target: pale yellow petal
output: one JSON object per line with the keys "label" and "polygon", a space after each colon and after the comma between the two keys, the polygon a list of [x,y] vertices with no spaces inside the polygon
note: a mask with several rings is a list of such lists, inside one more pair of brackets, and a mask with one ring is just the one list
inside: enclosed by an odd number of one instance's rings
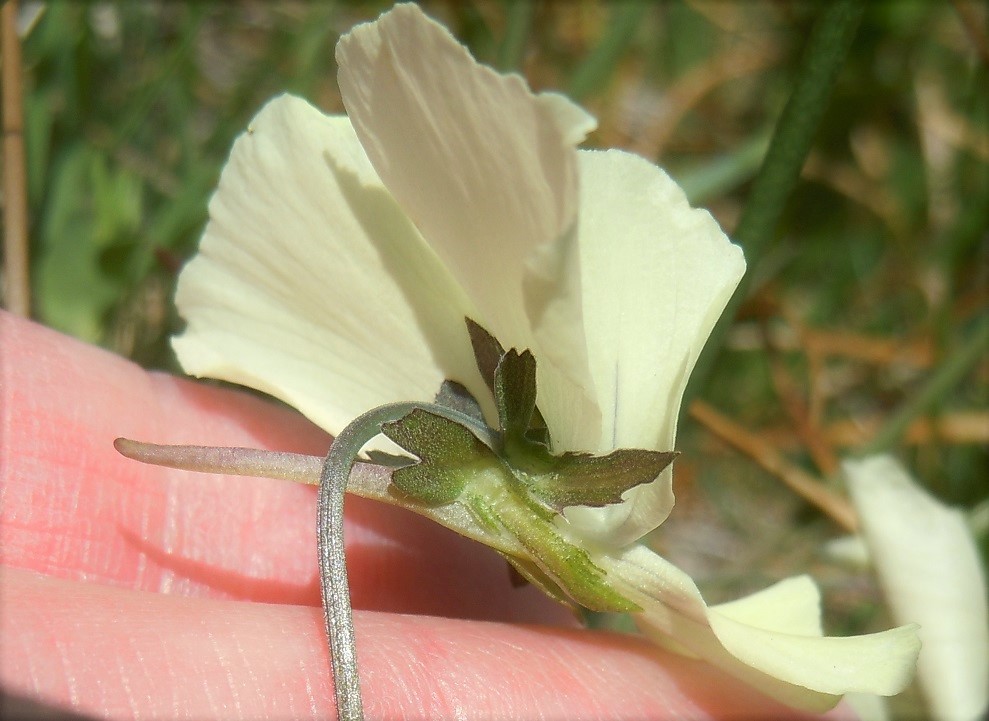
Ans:
{"label": "pale yellow petal", "polygon": [[643,631],[661,643],[686,649],[690,653],[728,671],[770,695],[796,707],[819,712],[833,706],[844,692],[863,692],[887,695],[899,692],[911,679],[919,645],[915,627],[902,627],[881,633],[848,637],[821,637],[817,594],[806,577],[786,580],[752,597],[710,608],[689,576],[647,548],[640,546],[628,549],[619,557],[595,558],[619,591],[644,608],[635,618]]}
{"label": "pale yellow petal", "polygon": [[808,575],[785,579],[761,591],[734,601],[713,606],[711,610],[738,622],[769,631],[807,636],[823,636],[820,618],[820,593],[816,585]]}
{"label": "pale yellow petal", "polygon": [[989,614],[986,583],[976,546],[961,513],[940,503],[923,490],[894,458],[885,455],[844,462],[843,467],[862,526],[862,532],[894,618],[900,623],[919,622],[923,646],[918,663],[918,679],[928,701],[932,717],[941,721],[972,721],[983,718],[989,704]]}
{"label": "pale yellow petal", "polygon": [[269,102],[237,141],[209,206],[210,217],[197,255],[180,274],[176,302],[188,328],[173,343],[181,364],[192,375],[214,377],[257,388],[284,400],[333,434],[370,407],[398,400],[431,400],[445,377],[465,381],[478,392],[481,388],[461,318],[475,311],[377,178],[346,118],[325,116],[300,99],[285,96]]}
{"label": "pale yellow petal", "polygon": [[[388,188],[467,293],[481,315],[478,319],[506,348],[532,348],[540,365],[540,393],[557,398],[594,423],[596,414],[585,386],[586,365],[578,304],[559,308],[555,299],[580,297],[571,230],[577,213],[578,186],[576,145],[593,126],[593,118],[559,95],[534,95],[519,75],[502,75],[477,63],[446,29],[426,17],[416,5],[399,5],[374,22],[357,26],[338,43],[339,83],[346,108],[370,160]],[[549,426],[561,434],[578,419],[555,415]],[[533,328],[552,326],[553,343],[536,343]]]}
{"label": "pale yellow petal", "polygon": [[[599,432],[585,425],[569,426],[570,434],[558,439],[564,447],[603,451],[621,447],[674,450],[680,403],[691,370],[710,332],[746,268],[741,249],[731,243],[708,212],[691,208],[681,188],[660,169],[637,156],[618,151],[581,151],[579,238],[583,321],[594,396],[603,416]],[[656,482],[630,490],[622,506],[599,509],[571,509],[566,516],[583,531],[623,546],[653,529],[667,517],[673,505],[672,469],[666,470]]]}
{"label": "pale yellow petal", "polygon": [[848,637],[810,636],[775,632],[741,623],[711,610],[709,614],[709,622],[718,639],[729,653],[748,665],[783,681],[823,693],[839,695],[849,692],[867,692],[892,696],[904,689],[914,675],[913,661],[919,648],[915,627],[903,626],[882,632]]}

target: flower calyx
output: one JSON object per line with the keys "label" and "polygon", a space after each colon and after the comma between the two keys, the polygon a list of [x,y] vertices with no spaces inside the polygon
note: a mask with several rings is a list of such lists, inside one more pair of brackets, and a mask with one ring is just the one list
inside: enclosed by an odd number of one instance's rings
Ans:
{"label": "flower calyx", "polygon": [[503,349],[496,339],[475,322],[466,320],[478,367],[496,402],[499,429],[487,427],[477,402],[462,385],[447,380],[437,397],[437,404],[416,407],[400,417],[381,424],[381,433],[417,459],[393,470],[390,480],[398,493],[429,506],[460,503],[494,536],[510,536],[522,553],[502,553],[523,576],[560,601],[596,610],[637,611],[639,606],[613,589],[604,571],[595,564],[581,540],[557,522],[566,506],[601,506],[621,502],[624,491],[654,479],[674,460],[675,453],[622,448],[603,456],[570,452],[554,455],[548,429],[536,405],[537,391],[536,359],[529,350]]}
{"label": "flower calyx", "polygon": [[381,433],[419,460],[394,470],[391,482],[402,492],[428,505],[442,505],[459,499],[471,476],[505,475],[517,493],[554,515],[571,506],[598,507],[622,502],[622,494],[636,486],[653,481],[675,458],[677,453],[621,448],[602,456],[571,452],[553,454],[549,431],[536,404],[537,394],[536,359],[529,350],[504,349],[498,341],[480,325],[467,317],[466,322],[477,365],[494,398],[498,416],[499,429],[485,428],[486,433],[478,434],[475,427],[484,424],[479,404],[464,386],[448,380],[437,395],[437,404],[452,408],[471,421],[475,429],[419,407],[402,418],[382,425]]}

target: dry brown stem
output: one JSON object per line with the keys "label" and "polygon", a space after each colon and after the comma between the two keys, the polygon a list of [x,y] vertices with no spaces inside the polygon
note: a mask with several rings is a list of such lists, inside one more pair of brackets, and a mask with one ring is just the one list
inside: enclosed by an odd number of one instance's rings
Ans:
{"label": "dry brown stem", "polygon": [[[903,445],[923,445],[935,440],[943,444],[955,445],[972,444],[989,444],[989,412],[971,411],[959,411],[940,415],[935,418],[919,418],[910,425],[903,437]],[[875,415],[866,417],[838,420],[823,427],[823,435],[834,448],[851,449],[862,446],[882,427],[883,417]],[[781,451],[797,450],[803,447],[803,439],[796,434],[792,424],[768,426],[758,431],[769,443]]]}
{"label": "dry brown stem", "polygon": [[693,401],[689,410],[691,416],[724,441],[753,460],[761,467],[778,478],[799,495],[822,511],[848,532],[854,533],[858,527],[857,516],[849,501],[829,490],[810,474],[785,459],[770,443],[760,436],[750,432],[703,401]]}
{"label": "dry brown stem", "polygon": [[23,117],[20,43],[16,27],[18,7],[17,0],[6,0],[0,9],[0,49],[2,63],[4,230],[4,304],[10,312],[25,317],[30,316],[30,293],[28,255],[26,167],[23,132]]}
{"label": "dry brown stem", "polygon": [[792,421],[796,432],[803,442],[818,468],[827,477],[838,471],[838,461],[835,453],[819,424],[818,419],[813,413],[800,389],[797,381],[784,363],[780,349],[774,344],[767,324],[763,321],[762,326],[767,348],[772,380],[777,394],[785,410]]}

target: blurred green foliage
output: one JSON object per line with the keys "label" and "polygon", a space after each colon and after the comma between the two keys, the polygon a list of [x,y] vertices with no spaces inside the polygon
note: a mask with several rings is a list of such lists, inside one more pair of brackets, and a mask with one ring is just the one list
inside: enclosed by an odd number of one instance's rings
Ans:
{"label": "blurred green foliage", "polygon": [[[206,203],[232,141],[267,98],[284,91],[302,94],[331,112],[342,111],[334,83],[333,47],[338,36],[355,22],[376,16],[388,3],[207,3],[51,2],[25,41],[27,135],[36,309],[41,320],[74,335],[113,346],[118,324],[135,322],[127,304],[139,303],[150,277],[167,288],[179,263],[192,252],[206,216]],[[914,334],[929,329],[950,340],[951,302],[984,289],[984,271],[971,261],[984,250],[986,197],[986,68],[965,36],[961,19],[949,4],[899,0],[870,4],[817,144],[809,176],[786,210],[781,237],[770,255],[775,280],[799,292],[805,321],[888,334]],[[567,89],[600,115],[603,127],[590,142],[650,150],[700,200],[713,205],[729,229],[786,95],[815,10],[815,3],[471,3],[426,3],[484,60],[506,66],[509,50],[536,86]],[[972,138],[924,138],[924,102],[937,95],[932,125],[962,123]],[[676,93],[708,72],[709,92],[680,109]],[[674,112],[683,115],[657,148],[648,148],[648,133]],[[726,65],[762,54],[764,62],[735,79]],[[169,359],[143,354],[144,361],[161,366]],[[150,334],[172,331],[174,318]]]}
{"label": "blurred green foliage", "polygon": [[[748,427],[789,428],[760,337],[760,327],[792,340],[784,349],[785,364],[818,404],[819,422],[890,416],[975,333],[989,300],[989,56],[984,5],[968,1],[889,0],[869,3],[803,173],[766,254],[750,265],[753,290],[702,394]],[[267,99],[283,91],[301,94],[328,112],[342,112],[332,50],[340,33],[388,8],[387,2],[49,2],[23,42],[34,309],[39,321],[133,358],[146,366],[177,370],[166,339],[181,326],[170,304],[177,269],[196,249],[210,194],[233,140]],[[639,2],[450,0],[422,3],[485,62],[524,73],[535,88],[566,90],[601,120],[589,145],[627,148],[658,161],[730,231],[735,226],[777,117],[787,99],[819,2]],[[932,434],[898,448],[916,474],[944,499],[971,508],[989,499],[986,443]],[[843,351],[814,363],[801,344],[816,330],[842,331],[862,348],[877,340],[922,347],[925,360],[913,362],[893,352],[885,362]],[[716,496],[726,473],[755,499],[779,498],[783,493],[762,474],[725,453],[696,477],[696,488]],[[986,410],[989,368],[983,358],[924,415]],[[812,550],[834,530],[797,502],[775,507],[785,533],[802,532]],[[870,626],[875,601],[852,594],[843,619],[849,629]],[[683,440],[686,456],[721,452],[696,433]],[[737,489],[713,504],[724,522],[739,513]],[[815,557],[809,551],[780,564],[779,576]],[[690,507],[692,473],[680,472],[680,496]],[[733,574],[730,561],[707,577],[711,588]],[[684,561],[704,581],[705,558]],[[806,451],[790,443],[791,454],[810,466]]]}

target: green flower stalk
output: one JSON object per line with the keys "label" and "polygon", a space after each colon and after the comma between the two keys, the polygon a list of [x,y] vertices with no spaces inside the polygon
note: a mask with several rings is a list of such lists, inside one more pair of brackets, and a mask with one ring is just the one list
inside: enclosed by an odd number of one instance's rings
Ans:
{"label": "green flower stalk", "polygon": [[626,152],[577,150],[596,121],[560,94],[531,92],[522,78],[481,67],[449,33],[413,5],[401,5],[342,37],[337,47],[338,81],[348,116],[326,116],[296,97],[270,100],[236,142],[210,206],[210,217],[197,254],[180,275],[176,303],[188,327],[173,343],[182,367],[192,375],[222,379],[259,389],[289,403],[337,438],[325,460],[240,449],[167,448],[120,442],[121,451],[140,460],[320,483],[320,559],[335,668],[340,718],[361,717],[341,543],[342,491],[401,505],[496,549],[527,579],[561,602],[597,610],[629,611],[649,638],[680,653],[711,662],[792,706],[823,711],[850,690],[894,695],[908,683],[919,647],[914,626],[849,639],[822,636],[818,589],[808,577],[794,578],[732,603],[708,607],[691,578],[637,541],[664,522],[673,508],[672,475],[677,417],[686,382],[707,337],[744,272],[744,258],[706,211],[691,209],[681,189],[659,168]]}

